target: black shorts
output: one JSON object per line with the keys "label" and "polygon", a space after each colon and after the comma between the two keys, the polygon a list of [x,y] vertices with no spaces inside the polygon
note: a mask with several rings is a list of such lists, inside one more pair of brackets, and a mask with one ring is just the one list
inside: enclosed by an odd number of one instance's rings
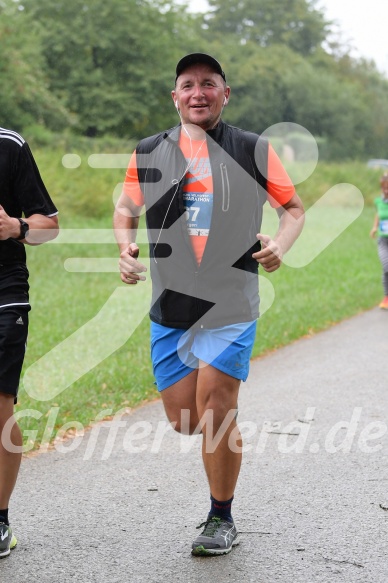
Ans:
{"label": "black shorts", "polygon": [[28,317],[30,309],[30,305],[11,305],[0,307],[0,392],[13,395],[15,404],[17,401],[17,397],[21,372],[23,364],[28,333]]}

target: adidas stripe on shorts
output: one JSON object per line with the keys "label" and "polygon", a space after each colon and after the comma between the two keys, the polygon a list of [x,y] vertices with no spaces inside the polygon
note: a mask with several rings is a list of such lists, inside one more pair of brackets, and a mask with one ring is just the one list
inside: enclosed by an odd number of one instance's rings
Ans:
{"label": "adidas stripe on shorts", "polygon": [[15,402],[17,397],[21,372],[23,364],[25,353],[28,331],[28,319],[30,308],[30,304],[22,305],[12,305],[0,306],[0,392],[13,395]]}

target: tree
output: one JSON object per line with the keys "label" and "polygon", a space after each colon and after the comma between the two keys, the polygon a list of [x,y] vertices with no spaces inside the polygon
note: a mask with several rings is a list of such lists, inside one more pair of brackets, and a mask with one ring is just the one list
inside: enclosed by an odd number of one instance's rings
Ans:
{"label": "tree", "polygon": [[67,106],[77,117],[76,129],[81,133],[92,137],[109,133],[120,136],[133,137],[155,132],[169,119],[175,119],[171,106],[166,97],[173,86],[175,64],[180,55],[179,44],[183,45],[183,32],[187,32],[187,17],[182,7],[174,8],[164,0],[152,3],[144,0],[44,0],[25,0],[25,8],[43,27],[42,46],[50,78],[50,88],[54,94],[64,100]]}
{"label": "tree", "polygon": [[224,65],[227,72],[227,81],[231,86],[231,99],[224,113],[224,118],[231,123],[245,129],[260,133],[273,124],[285,121],[292,121],[288,117],[288,102],[286,96],[284,79],[288,69],[293,67],[303,59],[286,47],[278,45],[270,49],[257,46],[253,41],[244,45],[236,46],[231,38],[227,42],[222,44],[222,48],[215,43],[211,47],[216,55],[221,54]]}
{"label": "tree", "polygon": [[276,44],[284,44],[299,53],[306,55],[317,49],[326,37],[330,23],[326,21],[321,11],[315,8],[315,0],[208,0],[212,11],[204,17],[206,26],[211,34],[236,35],[241,42],[253,41],[263,48]]}
{"label": "tree", "polygon": [[15,3],[8,0],[2,0],[0,7],[0,50],[1,54],[0,69],[0,84],[1,88],[0,97],[1,124],[20,131],[28,125],[41,124],[53,129],[61,129],[72,122],[68,113],[57,98],[49,92],[47,81],[42,70],[43,60],[37,35],[37,28],[34,22]]}

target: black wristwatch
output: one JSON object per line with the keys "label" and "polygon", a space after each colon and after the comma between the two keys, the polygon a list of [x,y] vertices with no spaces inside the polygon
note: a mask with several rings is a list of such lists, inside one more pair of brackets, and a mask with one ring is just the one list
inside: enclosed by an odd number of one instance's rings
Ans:
{"label": "black wristwatch", "polygon": [[20,223],[20,233],[18,237],[16,237],[16,240],[22,240],[26,238],[29,230],[29,226],[27,222],[20,218],[18,218],[18,219]]}

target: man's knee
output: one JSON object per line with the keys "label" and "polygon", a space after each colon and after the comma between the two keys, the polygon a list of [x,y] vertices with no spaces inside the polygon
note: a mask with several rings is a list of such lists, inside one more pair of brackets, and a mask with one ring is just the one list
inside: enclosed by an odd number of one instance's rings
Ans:
{"label": "man's knee", "polygon": [[199,412],[202,422],[206,421],[206,417],[211,418],[214,425],[219,426],[223,423],[225,419],[233,420],[236,416],[237,406],[237,392],[231,391],[221,385],[208,388],[204,391],[202,393],[199,405]]}

